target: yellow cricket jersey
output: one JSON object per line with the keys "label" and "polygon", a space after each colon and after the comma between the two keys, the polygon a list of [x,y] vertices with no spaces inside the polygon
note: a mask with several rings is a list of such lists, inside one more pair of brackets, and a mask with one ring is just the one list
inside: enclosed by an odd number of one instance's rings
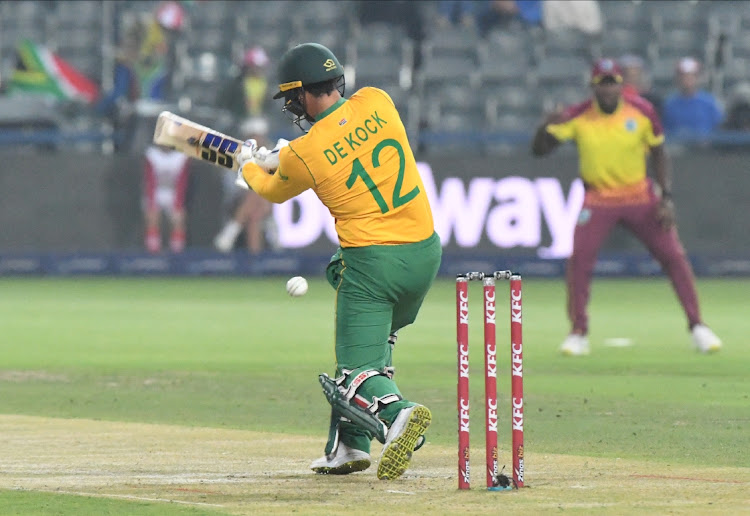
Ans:
{"label": "yellow cricket jersey", "polygon": [[647,168],[646,159],[651,147],[655,147],[663,143],[664,139],[662,128],[658,117],[650,103],[638,97],[628,97],[622,99],[616,110],[611,114],[603,113],[593,99],[565,110],[566,120],[560,123],[546,125],[546,131],[560,141],[575,140],[579,154],[580,174],[586,186],[603,193],[610,192],[616,197],[618,192],[625,193],[629,191],[634,194],[644,192],[647,186],[646,179]]}
{"label": "yellow cricket jersey", "polygon": [[390,97],[380,89],[365,86],[347,100],[342,99],[320,115],[308,133],[294,140],[279,153],[280,166],[272,176],[254,164],[246,164],[241,172],[250,187],[263,197],[280,204],[311,187],[334,218],[341,247],[360,247],[372,245],[390,245],[418,242],[429,238],[434,232],[434,223],[428,199],[400,117]]}

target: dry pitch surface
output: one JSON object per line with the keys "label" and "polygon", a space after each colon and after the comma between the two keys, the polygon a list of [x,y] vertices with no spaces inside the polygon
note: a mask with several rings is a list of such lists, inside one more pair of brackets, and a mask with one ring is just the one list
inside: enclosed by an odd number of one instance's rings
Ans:
{"label": "dry pitch surface", "polygon": [[427,445],[415,455],[411,469],[398,481],[382,482],[375,478],[375,466],[362,473],[345,476],[315,476],[307,468],[322,446],[321,439],[235,430],[8,415],[0,415],[0,489],[16,489],[183,504],[230,514],[343,514],[357,506],[361,513],[386,511],[390,514],[495,514],[499,509],[537,514],[555,512],[637,514],[738,514],[750,512],[750,468],[690,467],[628,460],[542,454],[529,450],[526,456],[526,489],[510,492],[488,492],[483,489],[483,448],[474,446],[473,491],[460,493],[456,488],[456,449]]}

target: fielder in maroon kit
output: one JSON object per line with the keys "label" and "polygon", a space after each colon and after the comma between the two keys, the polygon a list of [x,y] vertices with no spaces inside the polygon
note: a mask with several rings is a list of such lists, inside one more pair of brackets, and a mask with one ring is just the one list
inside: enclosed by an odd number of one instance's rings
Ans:
{"label": "fielder in maroon kit", "polygon": [[[695,346],[700,352],[714,352],[720,349],[721,341],[701,320],[692,270],[677,232],[671,192],[670,167],[660,120],[650,103],[641,97],[622,94],[622,74],[618,65],[611,59],[601,59],[593,67],[591,77],[593,96],[590,100],[549,116],[536,132],[532,146],[533,155],[542,156],[553,151],[560,142],[572,140],[577,144],[581,174],[585,187],[585,197],[574,234],[573,251],[567,262],[568,313],[573,328],[561,347],[562,353],[568,355],[585,355],[589,353],[587,308],[593,271],[599,250],[614,227],[620,223],[642,242],[668,275],[686,315]],[[656,182],[648,178],[646,162],[650,154]]]}

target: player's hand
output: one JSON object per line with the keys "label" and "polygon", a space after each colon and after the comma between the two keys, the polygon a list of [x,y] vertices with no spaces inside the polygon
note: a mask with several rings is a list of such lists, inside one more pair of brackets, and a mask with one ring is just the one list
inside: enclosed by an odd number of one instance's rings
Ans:
{"label": "player's hand", "polygon": [[247,139],[244,143],[237,157],[237,160],[239,167],[235,184],[244,188],[249,189],[249,186],[244,178],[242,171],[245,164],[250,163],[255,163],[254,155],[257,150],[257,142],[253,139]]}
{"label": "player's hand", "polygon": [[275,172],[279,165],[279,153],[282,148],[289,145],[289,141],[280,137],[274,149],[268,150],[263,147],[255,152],[255,163],[268,172],[271,173]]}
{"label": "player's hand", "polygon": [[564,119],[564,106],[561,104],[557,104],[553,110],[553,111],[546,113],[544,119],[544,125],[561,123]]}
{"label": "player's hand", "polygon": [[676,226],[676,220],[674,204],[671,198],[668,197],[660,199],[657,208],[657,217],[662,226],[666,231]]}
{"label": "player's hand", "polygon": [[244,143],[237,157],[237,160],[239,164],[240,170],[244,167],[244,165],[250,162],[257,163],[255,160],[255,155],[258,149],[256,140],[252,139],[247,139]]}

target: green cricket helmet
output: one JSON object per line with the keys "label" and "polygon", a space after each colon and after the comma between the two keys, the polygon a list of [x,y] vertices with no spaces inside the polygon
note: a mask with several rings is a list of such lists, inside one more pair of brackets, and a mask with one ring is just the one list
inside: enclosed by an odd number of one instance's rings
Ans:
{"label": "green cricket helmet", "polygon": [[335,87],[343,97],[345,88],[344,69],[334,54],[325,46],[315,43],[305,43],[294,47],[286,52],[281,58],[278,69],[279,91],[273,97],[274,99],[285,98],[285,103],[281,111],[293,115],[290,119],[304,131],[300,124],[303,119],[310,123],[314,123],[314,119],[307,114],[303,103],[300,99],[300,93],[312,85],[335,81]]}
{"label": "green cricket helmet", "polygon": [[289,50],[282,56],[278,68],[279,92],[274,95],[274,100],[285,96],[287,92],[298,88],[339,78],[344,75],[344,70],[337,58],[327,47],[316,43],[303,43]]}

